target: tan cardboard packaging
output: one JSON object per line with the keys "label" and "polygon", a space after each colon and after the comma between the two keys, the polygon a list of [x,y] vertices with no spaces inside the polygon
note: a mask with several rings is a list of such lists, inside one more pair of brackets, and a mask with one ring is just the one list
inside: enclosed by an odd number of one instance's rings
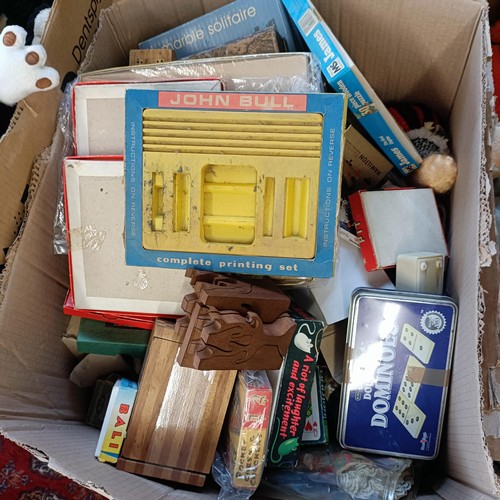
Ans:
{"label": "tan cardboard packaging", "polygon": [[[439,463],[445,467],[435,490],[444,498],[483,498],[500,493],[499,485],[485,437],[484,420],[498,422],[495,368],[498,363],[498,265],[491,205],[490,163],[491,107],[491,72],[486,63],[490,50],[486,1],[462,0],[335,0],[316,0],[315,5],[383,101],[424,102],[449,120],[453,151],[459,166],[458,180],[451,197],[452,213],[449,230],[450,266],[445,287],[459,303],[458,332],[450,387],[446,434]],[[56,135],[46,168],[38,170],[31,187],[30,211],[21,237],[11,251],[8,273],[3,276],[0,315],[0,429],[12,438],[44,452],[49,458],[49,465],[84,483],[90,483],[120,500],[143,498],[193,498],[209,496],[209,489],[201,493],[172,491],[173,485],[160,484],[98,463],[93,456],[98,430],[83,424],[86,409],[82,392],[67,379],[75,361],[59,337],[69,321],[61,312],[68,284],[67,258],[53,254],[53,220],[61,165],[55,150],[62,147],[61,135]],[[88,70],[127,64],[129,51],[140,41],[220,6],[228,0],[118,0],[100,18],[101,26],[85,66]],[[14,228],[8,229],[29,176],[29,167],[36,155],[51,142],[60,92],[40,94],[26,100],[18,110],[17,119],[0,146],[3,214],[0,225],[3,234],[13,236]],[[106,7],[106,0],[55,1],[50,27],[49,64],[77,65],[80,42],[86,48],[82,27],[90,4]],[[2,247],[10,242],[3,238]]]}
{"label": "tan cardboard packaging", "polygon": [[346,128],[345,137],[343,167],[343,181],[350,190],[375,188],[381,183],[388,172],[392,169],[392,165],[386,157],[376,148],[357,130],[351,124]]}
{"label": "tan cardboard packaging", "polygon": [[99,12],[112,4],[112,0],[79,0],[72,2],[55,0],[42,42],[48,54],[47,65],[55,68],[59,73],[61,82],[60,87],[47,92],[35,93],[18,103],[9,129],[0,141],[0,176],[3,180],[0,184],[0,196],[3,214],[0,218],[0,264],[4,264],[7,251],[14,240],[23,219],[24,205],[28,191],[33,163],[44,148],[51,144],[63,87],[69,82],[73,80],[80,64],[84,58],[98,24]]}

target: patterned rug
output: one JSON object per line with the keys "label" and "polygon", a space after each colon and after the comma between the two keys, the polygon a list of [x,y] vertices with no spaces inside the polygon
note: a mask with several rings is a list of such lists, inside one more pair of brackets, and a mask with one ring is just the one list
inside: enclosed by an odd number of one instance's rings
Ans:
{"label": "patterned rug", "polygon": [[107,498],[94,492],[53,470],[44,462],[39,460],[27,450],[22,448],[12,441],[0,435],[0,499],[5,500],[104,500]]}

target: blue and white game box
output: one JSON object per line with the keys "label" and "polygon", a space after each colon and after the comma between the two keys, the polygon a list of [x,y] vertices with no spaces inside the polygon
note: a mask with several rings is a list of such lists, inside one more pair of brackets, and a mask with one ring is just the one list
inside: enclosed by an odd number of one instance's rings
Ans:
{"label": "blue and white game box", "polygon": [[457,319],[457,307],[454,301],[447,296],[366,288],[359,288],[353,293],[350,307],[338,430],[338,438],[341,446],[349,449],[372,453],[428,460],[435,459],[438,453],[445,411]]}
{"label": "blue and white game box", "polygon": [[167,48],[174,51],[178,60],[212,49],[256,33],[272,26],[285,42],[288,52],[295,52],[297,48],[295,41],[295,31],[280,0],[236,0],[204,15],[175,28],[171,29],[139,43],[139,49]]}
{"label": "blue and white game box", "polygon": [[410,139],[397,123],[379,97],[330,29],[310,0],[282,0],[290,16],[311,52],[317,56],[320,62],[323,74],[328,82],[335,91],[345,93],[347,97],[349,109],[358,121],[371,137],[375,143],[391,162],[402,174],[407,175],[418,168],[422,160]]}

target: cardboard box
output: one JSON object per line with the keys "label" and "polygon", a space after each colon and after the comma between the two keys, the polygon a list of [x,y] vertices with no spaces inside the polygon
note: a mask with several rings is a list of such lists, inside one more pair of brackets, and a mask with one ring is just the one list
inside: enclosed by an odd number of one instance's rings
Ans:
{"label": "cardboard box", "polygon": [[393,168],[388,159],[374,146],[351,124],[346,128],[343,163],[343,181],[350,190],[375,188],[382,183],[386,175]]}
{"label": "cardboard box", "polygon": [[195,54],[189,57],[189,59],[194,59],[218,57],[237,55],[260,54],[286,52],[286,47],[283,39],[272,26],[271,27],[248,36],[234,41],[233,41],[210,50]]}
{"label": "cardboard box", "polygon": [[[94,320],[112,323],[121,326],[151,330],[153,329],[155,320],[160,317],[165,318],[171,318],[171,315],[167,315],[140,313],[130,313],[107,311],[103,311],[92,309],[81,309],[75,308],[73,295],[71,289],[69,289],[63,304],[63,312],[68,315],[78,318],[86,318]],[[70,324],[72,319],[71,317]]]}
{"label": "cardboard box", "polygon": [[415,148],[408,136],[404,133],[369,83],[332,32],[327,22],[323,19],[310,0],[282,0],[289,14],[311,51],[319,58],[324,76],[335,92],[343,92],[347,97],[349,108],[355,118],[363,127],[396,168],[406,175],[417,169],[422,159]]}
{"label": "cardboard box", "polygon": [[127,432],[128,423],[133,409],[137,393],[137,383],[124,378],[120,378],[115,382],[108,405],[95,452],[95,455],[100,462],[116,463]]}
{"label": "cardboard box", "polygon": [[231,485],[236,489],[255,490],[259,484],[265,464],[266,445],[272,399],[273,395],[271,386],[265,371],[239,370],[227,414],[226,428],[223,435],[225,463],[231,475]]}
{"label": "cardboard box", "polygon": [[374,191],[360,190],[349,196],[349,200],[352,216],[360,242],[360,247],[366,271],[395,267],[399,254],[422,251],[434,252],[448,257],[447,244],[434,192],[429,188],[393,188]]}
{"label": "cardboard box", "polygon": [[[129,66],[91,71],[81,74],[80,78],[82,82],[105,80],[110,82],[115,81],[128,81],[132,82],[143,81],[146,77],[151,81],[162,81],[168,79],[203,78],[217,78],[223,80],[224,90],[231,91],[305,92],[317,92],[322,90],[321,72],[316,60],[310,53],[253,54],[246,56],[230,56],[205,60],[187,60],[177,61],[167,64],[153,64],[141,66]],[[92,65],[89,69],[95,69]]]}
{"label": "cardboard box", "polygon": [[88,425],[95,427],[100,430],[102,427],[113,388],[118,376],[116,375],[112,375],[104,379],[97,380],[93,390],[92,396],[87,413],[85,421]]}
{"label": "cardboard box", "polygon": [[140,358],[145,356],[150,336],[150,332],[146,330],[123,327],[86,318],[79,318],[79,323],[77,337],[77,348],[79,353],[88,353],[101,354],[113,356],[117,354]]}
{"label": "cardboard box", "polygon": [[[495,404],[490,404],[489,373],[497,364],[498,264],[494,255],[493,232],[488,181],[490,145],[485,141],[490,125],[488,70],[483,64],[489,51],[486,5],[470,0],[422,0],[415,2],[392,0],[369,2],[362,0],[318,0],[314,3],[384,102],[392,100],[423,102],[448,118],[460,174],[451,197],[450,265],[446,287],[458,301],[460,310],[447,416],[447,427],[440,458],[432,470],[445,469],[435,486],[440,496],[451,499],[491,496],[500,492],[490,453],[485,445],[482,417],[496,414]],[[99,431],[83,423],[86,408],[82,392],[67,380],[75,359],[59,339],[69,319],[61,312],[68,285],[66,257],[54,255],[52,249],[53,217],[61,164],[54,150],[53,160],[32,185],[37,190],[22,236],[13,251],[8,282],[4,275],[0,313],[0,363],[2,379],[0,390],[0,427],[7,436],[44,452],[49,458],[48,465],[84,483],[90,482],[110,496],[124,500],[139,498],[182,497],[197,498],[196,492],[173,492],[171,486],[128,475],[100,463],[92,456]],[[164,0],[121,0],[103,14],[91,59],[84,65],[89,70],[127,63],[128,49],[134,48],[139,40],[203,14],[203,6],[217,8],[224,0],[197,1],[171,0],[173,8],[164,16]],[[9,134],[9,147],[1,144],[2,170],[3,213],[12,217],[4,202],[12,192],[9,174],[20,170],[18,158],[25,144],[39,139],[19,121]],[[80,33],[72,23],[75,1],[67,6],[72,13],[68,20],[52,27],[61,51],[71,56],[71,50]],[[54,130],[54,122],[44,118],[44,132],[37,121],[36,132],[47,135]],[[36,111],[25,107],[23,120]],[[59,0],[54,6],[61,12],[66,3]],[[56,138],[53,148],[61,147],[60,137]],[[480,347],[485,361],[481,364],[478,353]],[[213,491],[204,488],[203,495],[208,496]],[[78,7],[87,6],[87,2],[79,1]],[[76,450],[69,459],[68,450]]]}
{"label": "cardboard box", "polygon": [[124,161],[107,157],[91,157],[87,158],[69,157],[63,162],[64,182],[67,204],[66,209],[70,251],[69,258],[71,282],[70,287],[74,300],[74,306],[79,309],[112,311],[132,314],[137,313],[178,316],[182,315],[181,303],[185,295],[192,291],[183,271],[167,269],[155,272],[146,267],[127,266],[125,260],[125,248],[123,239],[125,202],[123,186],[124,180]]}
{"label": "cardboard box", "polygon": [[97,155],[124,155],[125,133],[125,94],[127,89],[191,90],[206,91],[220,91],[223,87],[218,79],[196,80],[180,80],[164,82],[111,83],[99,82],[76,83],[73,87],[72,101],[73,109],[73,127],[75,146],[75,154],[80,156]]}
{"label": "cardboard box", "polygon": [[267,370],[267,374],[272,387],[273,395],[273,400],[270,418],[266,466],[287,468],[293,467],[298,463],[299,449],[302,441],[311,395],[311,391],[315,375],[324,326],[323,321],[317,319],[300,309],[292,307],[290,311],[290,315],[297,325],[297,329],[293,336],[286,355],[279,370]]}

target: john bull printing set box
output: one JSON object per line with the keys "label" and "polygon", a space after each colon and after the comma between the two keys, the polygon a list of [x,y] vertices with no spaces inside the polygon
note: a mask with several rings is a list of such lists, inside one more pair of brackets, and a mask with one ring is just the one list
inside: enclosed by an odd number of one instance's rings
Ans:
{"label": "john bull printing set box", "polygon": [[190,267],[217,272],[290,276],[331,277],[333,273],[343,137],[346,107],[345,98],[342,94],[275,94],[230,92],[212,93],[126,90],[126,263],[132,265],[180,269]]}
{"label": "john bull printing set box", "polygon": [[424,459],[434,459],[438,453],[448,388],[457,316],[457,308],[453,300],[443,296],[364,288],[359,288],[353,293],[349,316],[344,373],[338,431],[339,442],[346,448],[376,453]]}

